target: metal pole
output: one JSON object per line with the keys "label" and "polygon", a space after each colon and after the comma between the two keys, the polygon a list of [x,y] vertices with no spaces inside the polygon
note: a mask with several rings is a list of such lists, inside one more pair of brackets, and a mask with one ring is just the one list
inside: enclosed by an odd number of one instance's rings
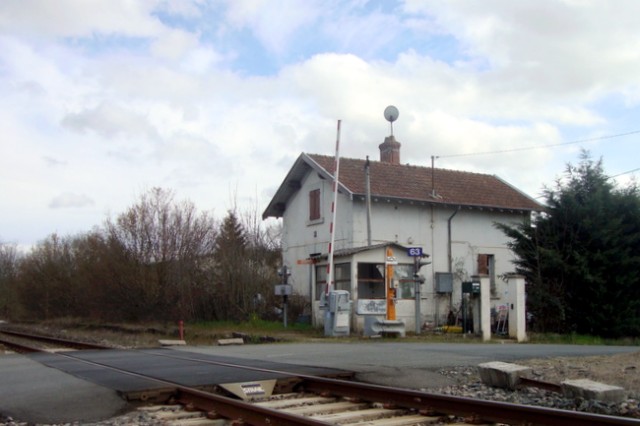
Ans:
{"label": "metal pole", "polygon": [[418,256],[414,260],[414,272],[415,294],[415,331],[416,335],[419,335],[421,331],[421,289],[421,283],[418,275],[420,268],[420,261]]}
{"label": "metal pole", "polygon": [[371,217],[371,200],[370,177],[370,163],[369,158],[367,155],[365,165],[366,187],[366,202],[367,224],[367,241],[368,247],[372,245]]}
{"label": "metal pole", "polygon": [[284,328],[287,328],[287,318],[288,314],[287,309],[288,301],[288,297],[289,296],[285,295],[283,297],[283,306],[284,324]]}
{"label": "metal pole", "polygon": [[335,150],[335,170],[333,184],[333,200],[331,208],[332,215],[332,219],[330,223],[330,242],[328,248],[328,259],[326,275],[326,287],[325,294],[327,297],[333,282],[332,278],[333,270],[333,247],[335,240],[334,226],[336,219],[336,209],[338,190],[337,186],[339,177],[339,148],[340,136],[341,120],[338,120],[337,125],[337,136]]}
{"label": "metal pole", "polygon": [[[288,296],[285,294],[283,294],[283,324],[284,328],[287,328],[288,314],[287,310],[288,300]],[[283,264],[282,271],[283,281],[283,285],[287,285],[288,283],[288,275],[287,266]]]}

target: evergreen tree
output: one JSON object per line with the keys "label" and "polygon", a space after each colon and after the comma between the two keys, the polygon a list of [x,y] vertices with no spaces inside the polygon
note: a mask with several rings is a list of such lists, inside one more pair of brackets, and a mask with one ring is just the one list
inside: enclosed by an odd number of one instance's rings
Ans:
{"label": "evergreen tree", "polygon": [[517,226],[497,225],[511,239],[510,248],[517,254],[516,270],[527,277],[528,307],[539,329],[547,331],[568,331],[605,336],[640,335],[640,194],[636,185],[618,190],[604,173],[601,160],[594,163],[585,151],[578,166],[568,165],[563,179],[558,180],[554,189],[545,189],[547,210],[531,222]]}
{"label": "evergreen tree", "polygon": [[216,319],[225,319],[240,320],[246,317],[246,301],[248,297],[245,293],[247,285],[246,280],[248,243],[246,233],[235,212],[229,211],[222,223],[216,240],[214,258],[215,262],[214,287],[216,296],[214,300],[214,314]]}
{"label": "evergreen tree", "polygon": [[241,220],[235,211],[229,211],[221,224],[215,246],[213,282],[213,318],[219,320],[230,320],[241,321],[256,317],[264,318],[268,316],[269,307],[275,306],[273,286],[277,281],[276,271],[279,259],[279,250],[271,245],[264,237],[264,233],[254,226],[251,219]]}

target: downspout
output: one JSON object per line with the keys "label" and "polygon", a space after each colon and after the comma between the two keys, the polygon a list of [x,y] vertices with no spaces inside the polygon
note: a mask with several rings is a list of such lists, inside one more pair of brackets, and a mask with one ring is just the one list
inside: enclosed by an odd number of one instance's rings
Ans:
{"label": "downspout", "polygon": [[[452,230],[451,225],[453,218],[457,215],[460,210],[460,206],[458,206],[452,215],[448,219],[448,224],[447,222],[448,230],[447,228],[448,234],[448,272],[452,274]],[[453,289],[450,295],[450,311],[451,311],[453,304]]]}
{"label": "downspout", "polygon": [[371,216],[371,199],[370,176],[370,163],[369,158],[367,155],[365,164],[366,192],[366,209],[367,231],[367,245],[370,246],[372,245]]}
{"label": "downspout", "polygon": [[447,246],[448,252],[448,272],[452,274],[452,231],[451,224],[452,220],[457,214],[460,210],[460,206],[458,206],[454,213],[448,218],[448,248]]}

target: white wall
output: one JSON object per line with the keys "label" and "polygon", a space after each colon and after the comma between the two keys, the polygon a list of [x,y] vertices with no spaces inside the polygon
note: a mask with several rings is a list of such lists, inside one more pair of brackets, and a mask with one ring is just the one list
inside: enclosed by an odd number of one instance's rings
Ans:
{"label": "white wall", "polygon": [[[331,207],[333,200],[332,182],[320,178],[316,172],[310,172],[302,182],[301,189],[292,196],[287,205],[283,217],[283,262],[291,268],[292,273],[290,281],[297,293],[306,296],[310,295],[309,270],[309,265],[298,265],[297,261],[309,258],[309,254],[316,253],[327,254],[330,237],[329,226],[332,220]],[[351,247],[352,235],[352,205],[347,195],[339,193],[336,214],[336,222],[339,226],[334,226],[335,239],[334,252],[342,248]],[[317,188],[321,189],[321,220],[309,223],[309,192]]]}

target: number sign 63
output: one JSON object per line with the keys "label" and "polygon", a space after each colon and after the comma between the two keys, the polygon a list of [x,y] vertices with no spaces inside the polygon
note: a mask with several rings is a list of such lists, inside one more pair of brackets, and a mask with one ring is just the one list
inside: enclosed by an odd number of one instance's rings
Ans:
{"label": "number sign 63", "polygon": [[419,257],[423,255],[422,247],[410,247],[412,248],[408,248],[408,256],[413,257]]}

